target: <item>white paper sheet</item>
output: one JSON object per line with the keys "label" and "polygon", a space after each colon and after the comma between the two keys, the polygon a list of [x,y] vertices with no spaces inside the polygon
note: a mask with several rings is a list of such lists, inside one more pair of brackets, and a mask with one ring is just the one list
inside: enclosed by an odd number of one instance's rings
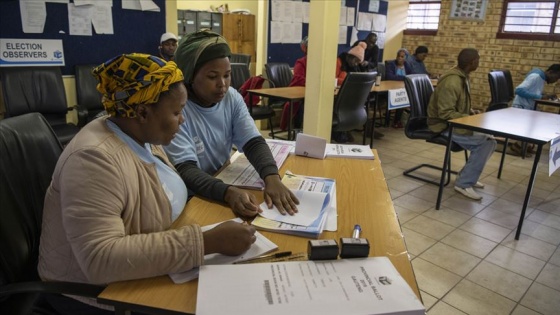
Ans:
{"label": "white paper sheet", "polygon": [[196,311],[197,315],[220,314],[227,310],[227,314],[262,314],[273,315],[296,314],[347,315],[362,314],[394,314],[423,315],[426,309],[387,257],[372,257],[321,261],[303,261],[264,263],[249,265],[213,265],[201,267],[197,298],[197,307]]}
{"label": "white paper sheet", "polygon": [[371,30],[374,31],[381,32],[385,32],[386,26],[386,16],[381,14],[372,14],[372,26]]}
{"label": "white paper sheet", "polygon": [[308,2],[302,2],[303,7],[302,8],[303,15],[302,18],[302,22],[305,23],[309,23],[310,5],[310,3]]}
{"label": "white paper sheet", "polygon": [[347,25],[350,26],[354,26],[355,22],[355,8],[349,7],[347,9]]}
{"label": "white paper sheet", "polygon": [[272,220],[298,225],[308,226],[314,222],[319,216],[323,207],[327,193],[315,191],[296,190],[292,190],[298,199],[300,203],[297,207],[299,211],[294,215],[284,215],[280,214],[275,205],[270,210],[267,206],[265,201],[260,206],[263,211],[259,215]]}
{"label": "white paper sheet", "polygon": [[339,20],[339,26],[345,25],[346,27],[347,23],[347,7],[341,7],[340,11]]}
{"label": "white paper sheet", "polygon": [[20,0],[20,7],[22,27],[24,33],[43,33],[45,23],[47,14],[45,2],[40,0]]}
{"label": "white paper sheet", "polygon": [[[220,254],[213,254],[205,255],[204,260],[204,265],[230,264],[254,258],[268,253],[278,248],[278,246],[267,238],[257,231],[254,235],[258,238],[251,246],[249,250],[241,255],[237,256],[228,256]],[[195,268],[186,272],[169,274],[169,277],[176,283],[183,283],[197,278],[199,273],[199,268]],[[222,222],[211,225],[205,226],[200,229],[204,232],[212,228],[221,223]],[[236,222],[241,223],[241,219],[238,218],[231,220]]]}
{"label": "white paper sheet", "polygon": [[93,6],[89,5],[81,6],[77,6],[72,3],[68,3],[68,8],[69,34],[72,35],[88,36],[92,36],[92,10]]}
{"label": "white paper sheet", "polygon": [[283,31],[282,26],[283,22],[277,21],[271,21],[270,26],[271,27],[270,34],[271,32],[270,42],[275,44],[282,43],[283,35]]}
{"label": "white paper sheet", "polygon": [[92,9],[92,23],[94,27],[97,34],[114,34],[113,22],[112,15],[112,7],[107,5],[95,5]]}
{"label": "white paper sheet", "polygon": [[379,12],[380,2],[379,0],[370,0],[368,10],[370,12]]}
{"label": "white paper sheet", "polygon": [[348,27],[346,26],[339,26],[338,43],[339,44],[346,44],[348,43],[347,39]]}

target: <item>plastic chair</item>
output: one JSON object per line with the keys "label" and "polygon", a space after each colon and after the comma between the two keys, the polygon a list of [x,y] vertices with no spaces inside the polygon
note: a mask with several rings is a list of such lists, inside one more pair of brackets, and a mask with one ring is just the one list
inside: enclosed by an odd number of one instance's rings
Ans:
{"label": "plastic chair", "polygon": [[45,118],[40,113],[29,113],[0,121],[0,159],[0,199],[2,203],[0,210],[0,265],[0,314],[57,314],[43,298],[43,294],[68,294],[96,298],[105,287],[89,284],[65,282],[44,282],[39,278],[37,270],[44,198],[58,159],[62,151],[62,146]]}

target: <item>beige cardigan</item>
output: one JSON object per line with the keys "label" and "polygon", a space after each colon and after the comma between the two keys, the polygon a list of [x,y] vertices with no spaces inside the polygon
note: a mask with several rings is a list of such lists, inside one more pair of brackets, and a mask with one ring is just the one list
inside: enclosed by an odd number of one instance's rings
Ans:
{"label": "beige cardigan", "polygon": [[[96,284],[105,284],[117,281],[150,277],[189,270],[202,264],[204,253],[202,232],[197,224],[170,230],[171,220],[171,205],[162,188],[154,165],[145,163],[107,127],[104,117],[87,124],[65,148],[56,166],[51,184],[46,193],[42,226],[38,271],[43,280],[80,282]],[[170,165],[162,148],[158,146],[152,146],[152,151]]]}

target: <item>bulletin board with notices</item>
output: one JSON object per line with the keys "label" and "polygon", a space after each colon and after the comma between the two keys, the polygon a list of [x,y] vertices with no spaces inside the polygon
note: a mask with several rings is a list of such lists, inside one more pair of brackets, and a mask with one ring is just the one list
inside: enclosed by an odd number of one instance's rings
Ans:
{"label": "bulletin board with notices", "polygon": [[[303,56],[299,45],[301,40],[308,35],[309,25],[309,0],[269,0],[268,54],[268,62],[284,62],[293,66],[298,58]],[[382,56],[385,38],[386,20],[388,9],[388,1],[374,0],[343,0],[339,19],[338,48],[337,55],[347,50],[358,40],[363,40],[371,31],[378,34],[378,45],[380,49],[380,56]]]}

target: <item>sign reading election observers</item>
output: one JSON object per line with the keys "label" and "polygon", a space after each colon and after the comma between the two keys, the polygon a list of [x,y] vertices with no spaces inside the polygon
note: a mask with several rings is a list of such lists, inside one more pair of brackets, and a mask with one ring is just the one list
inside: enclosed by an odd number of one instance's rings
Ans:
{"label": "sign reading election observers", "polygon": [[29,66],[65,66],[62,40],[58,39],[45,40],[43,39],[14,39],[0,38],[0,66],[4,67]]}

